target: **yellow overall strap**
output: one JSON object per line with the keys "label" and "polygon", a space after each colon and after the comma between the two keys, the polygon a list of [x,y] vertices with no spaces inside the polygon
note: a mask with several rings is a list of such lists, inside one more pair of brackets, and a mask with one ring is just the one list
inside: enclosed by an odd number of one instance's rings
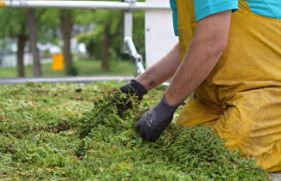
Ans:
{"label": "yellow overall strap", "polygon": [[178,26],[179,34],[180,50],[181,58],[182,60],[185,55],[185,54],[189,47],[190,42],[193,36],[193,31],[195,27],[196,23],[194,13],[194,5],[193,0],[177,0],[176,2],[177,6],[178,16]]}

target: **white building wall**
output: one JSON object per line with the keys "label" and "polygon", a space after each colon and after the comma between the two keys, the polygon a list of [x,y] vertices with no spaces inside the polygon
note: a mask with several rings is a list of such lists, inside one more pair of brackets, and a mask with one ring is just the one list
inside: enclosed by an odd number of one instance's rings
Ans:
{"label": "white building wall", "polygon": [[[175,45],[178,40],[178,38],[174,35],[172,19],[172,11],[170,10],[148,10],[146,11],[145,20],[145,34],[146,62],[146,66],[149,67],[155,63],[161,58]],[[169,0],[146,0],[147,3],[156,4],[162,4],[164,3],[169,4]]]}

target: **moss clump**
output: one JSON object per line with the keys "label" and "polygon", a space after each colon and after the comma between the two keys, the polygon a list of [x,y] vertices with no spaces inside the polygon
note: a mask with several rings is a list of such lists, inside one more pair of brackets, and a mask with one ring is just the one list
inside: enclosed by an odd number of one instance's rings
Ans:
{"label": "moss clump", "polygon": [[200,126],[189,129],[177,126],[173,124],[168,128],[156,143],[143,142],[134,129],[134,123],[145,110],[159,101],[162,95],[162,91],[152,91],[140,104],[131,96],[132,109],[120,114],[120,109],[126,97],[118,91],[111,91],[121,85],[114,83],[100,83],[87,85],[65,84],[31,84],[0,86],[0,180],[197,180],[229,180],[233,181],[237,180],[269,180],[267,174],[255,166],[254,160],[241,158],[238,152],[231,152],[225,149],[222,141],[208,128]]}
{"label": "moss clump", "polygon": [[[203,126],[199,126],[192,128],[185,128],[180,126],[172,125],[168,128],[156,143],[148,143],[141,140],[135,131],[134,126],[136,120],[145,110],[145,106],[137,101],[138,100],[131,96],[129,101],[133,106],[132,110],[129,110],[122,115],[118,114],[120,108],[123,104],[127,104],[125,95],[116,91],[99,99],[94,105],[92,111],[89,112],[83,120],[81,132],[84,137],[81,145],[78,149],[79,156],[87,156],[87,150],[91,150],[96,142],[103,142],[114,148],[122,148],[134,154],[118,164],[124,164],[131,170],[112,170],[108,166],[105,173],[111,173],[113,178],[120,174],[123,175],[129,174],[126,178],[133,179],[148,176],[154,177],[155,176],[165,180],[169,178],[165,172],[171,174],[176,178],[190,180],[268,180],[267,174],[256,166],[254,160],[241,158],[238,151],[234,152],[228,151],[224,146],[224,142],[210,129]],[[153,168],[149,171],[143,172],[135,170],[148,167],[153,165],[159,169],[159,172],[155,172]],[[167,172],[166,168],[169,168],[169,172]]]}

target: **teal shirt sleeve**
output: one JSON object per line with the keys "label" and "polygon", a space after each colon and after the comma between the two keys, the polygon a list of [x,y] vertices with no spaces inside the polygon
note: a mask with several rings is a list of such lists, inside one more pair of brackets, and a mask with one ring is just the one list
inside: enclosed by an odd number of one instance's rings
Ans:
{"label": "teal shirt sleeve", "polygon": [[173,22],[174,32],[177,37],[178,35],[178,22],[177,11],[176,0],[170,0],[170,4],[172,11]]}
{"label": "teal shirt sleeve", "polygon": [[234,11],[238,9],[238,0],[194,0],[195,12],[196,21],[199,21],[204,18],[210,15],[230,10]]}
{"label": "teal shirt sleeve", "polygon": [[[238,9],[238,0],[194,0],[194,9],[196,21],[199,21],[204,18],[210,15],[230,10],[234,11]],[[175,35],[178,35],[178,22],[177,15],[176,0],[170,0],[171,10],[172,8],[173,14],[173,22]]]}

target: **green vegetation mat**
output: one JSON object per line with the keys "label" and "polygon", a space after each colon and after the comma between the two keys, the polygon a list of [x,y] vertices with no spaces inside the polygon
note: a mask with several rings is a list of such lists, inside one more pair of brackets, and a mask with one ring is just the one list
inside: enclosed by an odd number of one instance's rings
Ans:
{"label": "green vegetation mat", "polygon": [[209,180],[242,181],[254,181],[269,180],[267,174],[255,166],[255,160],[240,158],[239,153],[225,150],[223,141],[216,137],[211,129],[201,126],[190,128],[184,128],[172,124],[164,133],[156,143],[143,142],[134,129],[134,124],[139,116],[148,108],[158,102],[162,94],[161,90],[151,92],[140,105],[131,97],[133,109],[118,116],[118,109],[125,98],[121,93],[112,90],[121,86],[115,83],[100,83],[87,85],[69,84],[37,84],[1,85],[0,92],[0,180],[186,180],[205,181]]}

